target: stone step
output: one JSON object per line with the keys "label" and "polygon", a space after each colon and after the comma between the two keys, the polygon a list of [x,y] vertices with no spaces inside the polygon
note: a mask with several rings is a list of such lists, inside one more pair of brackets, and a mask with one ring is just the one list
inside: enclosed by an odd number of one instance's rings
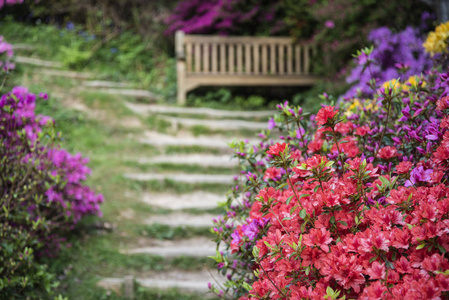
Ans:
{"label": "stone step", "polygon": [[99,92],[110,94],[126,96],[133,97],[139,99],[145,99],[153,101],[157,101],[161,99],[161,96],[155,94],[151,92],[146,90],[136,89],[130,89],[108,88],[102,88],[97,90]]}
{"label": "stone step", "polygon": [[223,202],[227,199],[224,195],[220,195],[201,191],[196,191],[196,192],[185,194],[179,194],[163,193],[159,194],[151,193],[145,193],[142,198],[142,201],[147,204],[156,207],[169,209],[173,210],[192,209],[212,209],[218,207],[217,202]]}
{"label": "stone step", "polygon": [[119,82],[105,81],[95,80],[91,80],[89,81],[85,81],[83,82],[83,86],[87,87],[98,88],[129,88],[133,85],[131,83],[125,82]]}
{"label": "stone step", "polygon": [[165,174],[143,173],[129,173],[124,175],[124,177],[129,179],[141,181],[146,181],[155,180],[159,181],[170,180],[184,183],[195,184],[207,183],[222,184],[231,184],[235,181],[233,180],[234,176],[232,175],[225,175],[217,174],[213,175],[209,174],[186,174],[182,173],[174,174]]}
{"label": "stone step", "polygon": [[[174,271],[160,271],[147,274],[143,277],[137,277],[136,282],[142,286],[147,288],[168,289],[177,288],[182,291],[188,292],[205,293],[209,292],[208,283],[210,282],[215,284],[215,280],[222,284],[224,282],[224,278],[215,270],[211,270],[210,273],[206,270],[202,270],[197,272],[190,272],[178,270]],[[97,284],[97,286],[104,288],[108,290],[113,290],[118,292],[121,290],[124,283],[124,278],[113,277],[111,278],[102,278]]]}
{"label": "stone step", "polygon": [[63,64],[60,62],[48,61],[30,57],[19,56],[15,56],[14,59],[16,63],[23,64],[27,64],[35,66],[51,68],[62,68]]}
{"label": "stone step", "polygon": [[201,228],[203,227],[207,227],[209,228],[213,226],[212,220],[217,216],[210,214],[204,214],[194,215],[182,212],[175,212],[165,215],[154,215],[143,222],[148,225],[155,224],[160,224],[167,225],[172,227],[176,227],[180,226],[181,227],[185,226]]}
{"label": "stone step", "polygon": [[201,119],[185,118],[165,116],[160,116],[160,118],[167,121],[177,125],[181,124],[188,127],[197,126],[203,126],[211,129],[220,130],[238,130],[242,129],[257,130],[262,130],[267,129],[268,126],[266,122],[255,122],[239,120],[228,119],[222,120],[211,120]]}
{"label": "stone step", "polygon": [[14,51],[18,51],[22,50],[26,51],[30,51],[36,48],[35,47],[35,46],[27,44],[13,44],[12,46]]}
{"label": "stone step", "polygon": [[[164,134],[153,131],[147,131],[144,135],[140,140],[140,142],[151,145],[156,146],[198,146],[208,148],[224,150],[228,152],[232,152],[231,148],[229,147],[228,143],[232,142],[233,138],[226,138],[214,136],[200,136],[196,137],[190,134],[190,135],[183,133],[177,136]],[[257,144],[260,142],[256,139],[252,139],[248,141],[253,144]]]}
{"label": "stone step", "polygon": [[174,164],[193,165],[197,165],[205,167],[229,167],[229,168],[238,166],[238,159],[233,159],[228,155],[218,155],[196,154],[191,155],[175,155],[177,156],[169,155],[165,155],[157,156],[146,158],[140,158],[136,161],[141,164]]}
{"label": "stone step", "polygon": [[167,113],[184,114],[205,115],[211,117],[236,117],[247,118],[268,117],[273,115],[277,112],[273,111],[235,111],[223,110],[208,108],[195,108],[187,107],[165,106],[153,104],[141,104],[135,103],[125,102],[125,104],[128,108],[136,113],[141,114],[157,113],[162,114]]}
{"label": "stone step", "polygon": [[80,79],[85,80],[90,78],[94,76],[93,75],[92,73],[82,72],[66,71],[53,69],[39,69],[35,71],[44,75],[62,77],[74,79]]}
{"label": "stone step", "polygon": [[214,256],[216,253],[216,243],[205,237],[195,237],[190,239],[176,240],[149,240],[146,245],[133,248],[123,249],[119,253],[131,255],[134,254],[143,254],[156,255],[168,258],[178,257],[182,256],[199,257]]}

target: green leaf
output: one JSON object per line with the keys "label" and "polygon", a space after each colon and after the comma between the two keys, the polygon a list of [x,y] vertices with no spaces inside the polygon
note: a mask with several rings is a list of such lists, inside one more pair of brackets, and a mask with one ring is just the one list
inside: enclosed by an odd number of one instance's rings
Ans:
{"label": "green leaf", "polygon": [[334,161],[330,161],[326,163],[325,167],[331,167],[334,163]]}
{"label": "green leaf", "polygon": [[349,226],[348,225],[345,221],[340,221],[342,220],[338,221],[340,223],[345,226]]}
{"label": "green leaf", "polygon": [[390,269],[394,269],[394,265],[392,264],[393,263],[387,260],[386,262],[385,260],[385,266]]}
{"label": "green leaf", "polygon": [[299,214],[299,215],[301,219],[305,219],[305,218],[307,215],[307,213],[305,209],[302,209]]}
{"label": "green leaf", "polygon": [[419,245],[415,248],[418,250],[419,250],[425,247],[425,245],[427,244],[423,243]]}
{"label": "green leaf", "polygon": [[289,184],[286,182],[282,184],[277,187],[278,190],[283,188]]}
{"label": "green leaf", "polygon": [[252,290],[251,284],[250,286],[247,282],[243,282],[242,284],[243,288],[245,288],[248,292]]}
{"label": "green leaf", "polygon": [[440,251],[441,252],[444,254],[447,252],[446,250],[442,245],[438,244],[437,247]]}
{"label": "green leaf", "polygon": [[292,215],[294,211],[298,206],[293,206],[295,207],[292,207],[290,211],[290,215]]}
{"label": "green leaf", "polygon": [[388,186],[389,186],[389,182],[385,177],[381,176],[379,178],[383,185]]}

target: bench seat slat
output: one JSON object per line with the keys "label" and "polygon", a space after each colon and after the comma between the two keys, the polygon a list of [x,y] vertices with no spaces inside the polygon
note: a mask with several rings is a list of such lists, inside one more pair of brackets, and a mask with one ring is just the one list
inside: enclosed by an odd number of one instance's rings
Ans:
{"label": "bench seat slat", "polygon": [[252,45],[253,49],[253,70],[252,74],[257,75],[258,75],[260,71],[259,56],[259,44],[254,44]]}
{"label": "bench seat slat", "polygon": [[213,45],[212,43],[212,73],[217,73],[218,69],[218,64],[217,49],[218,45],[214,43]]}
{"label": "bench seat slat", "polygon": [[235,60],[234,55],[235,45],[233,44],[229,44],[228,47],[228,73],[230,74],[234,74],[235,72]]}
{"label": "bench seat slat", "polygon": [[195,67],[194,71],[198,73],[202,72],[201,71],[201,62],[200,58],[201,44],[195,44],[194,47],[194,54],[195,52],[194,63]]}
{"label": "bench seat slat", "polygon": [[203,46],[202,50],[203,66],[203,73],[209,73],[210,71],[210,67],[209,63],[210,57],[210,46],[208,43],[204,43]]}
{"label": "bench seat slat", "polygon": [[225,43],[221,43],[219,47],[220,51],[220,72],[221,74],[225,74],[226,72],[226,45]]}
{"label": "bench seat slat", "polygon": [[268,59],[267,55],[268,45],[264,44],[265,45],[261,45],[262,49],[262,74],[264,75],[268,74],[267,69],[268,71],[267,65],[268,67]]}
{"label": "bench seat slat", "polygon": [[187,43],[186,46],[186,56],[187,72],[192,72],[192,43]]}
{"label": "bench seat slat", "polygon": [[242,48],[243,50],[243,45],[239,43],[238,45],[237,43],[237,73],[239,74],[243,73],[243,53]]}
{"label": "bench seat slat", "polygon": [[299,45],[295,45],[295,74],[302,74],[301,67],[301,47]]}
{"label": "bench seat slat", "polygon": [[245,72],[246,74],[250,74],[251,72],[251,44],[245,44]]}

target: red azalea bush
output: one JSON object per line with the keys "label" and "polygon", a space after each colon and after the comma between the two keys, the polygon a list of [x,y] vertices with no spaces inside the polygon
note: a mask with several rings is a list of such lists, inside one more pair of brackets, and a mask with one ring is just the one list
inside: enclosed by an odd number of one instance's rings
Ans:
{"label": "red azalea bush", "polygon": [[395,80],[376,88],[373,99],[356,99],[333,106],[323,107],[308,123],[302,109],[291,107],[286,103],[279,105],[280,114],[270,120],[269,129],[279,129],[281,143],[275,143],[269,138],[271,131],[261,133],[262,142],[252,146],[244,142],[233,144],[242,166],[243,183],[234,188],[225,206],[228,214],[216,221],[217,244],[228,249],[215,255],[220,272],[228,278],[224,286],[211,286],[212,291],[224,297],[238,299],[449,299],[449,185],[449,74],[435,71],[400,82]]}

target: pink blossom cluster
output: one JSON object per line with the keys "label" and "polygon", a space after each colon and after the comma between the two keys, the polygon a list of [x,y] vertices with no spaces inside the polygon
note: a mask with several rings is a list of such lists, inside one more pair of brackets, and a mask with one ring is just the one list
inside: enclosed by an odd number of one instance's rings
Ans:
{"label": "pink blossom cluster", "polygon": [[[29,167],[28,176],[33,172],[42,178],[42,182],[35,187],[35,195],[26,200],[21,204],[27,207],[27,212],[32,220],[51,220],[55,217],[58,223],[58,232],[62,232],[69,229],[83,217],[89,215],[101,215],[100,205],[103,201],[103,196],[94,192],[91,188],[84,184],[91,171],[86,165],[89,160],[80,154],[72,155],[57,145],[58,135],[53,129],[54,122],[49,116],[35,115],[36,95],[31,93],[24,87],[15,87],[12,91],[0,97],[0,138],[2,142],[1,151],[9,163],[22,164]],[[6,184],[2,181],[2,187],[6,189],[2,195],[7,195],[11,193],[8,189],[15,184]],[[39,199],[41,196],[45,202],[44,208],[39,207],[35,199]],[[48,98],[47,94],[40,93],[39,98],[44,100]],[[44,234],[41,241],[47,243],[48,234]],[[58,233],[53,233],[53,240],[59,240]]]}
{"label": "pink blossom cluster", "polygon": [[0,68],[6,72],[15,68],[15,65],[12,63],[10,61],[14,54],[12,45],[8,43],[4,40],[3,36],[0,36]]}
{"label": "pink blossom cluster", "polygon": [[203,33],[236,34],[261,32],[266,30],[271,33],[275,33],[281,30],[285,27],[284,23],[277,18],[280,8],[280,1],[260,1],[256,4],[241,0],[224,1],[222,0],[183,0],[178,3],[173,12],[166,20],[168,27],[165,34],[173,35],[176,30],[181,30],[187,33]]}
{"label": "pink blossom cluster", "polygon": [[297,107],[291,107],[286,103],[279,105],[280,113],[268,122],[271,130],[279,130],[281,142],[270,140],[270,130],[260,134],[262,140],[257,146],[243,142],[233,144],[244,170],[244,184],[235,187],[229,196],[227,213],[216,225],[217,243],[225,246],[228,250],[217,253],[214,259],[221,265],[219,269],[229,282],[226,286],[210,286],[213,292],[234,299],[446,299],[449,295],[449,186],[449,73],[432,72],[407,82],[391,82],[377,88],[373,98],[352,100],[338,106],[325,106],[307,122],[308,115]]}
{"label": "pink blossom cluster", "polygon": [[8,5],[20,4],[24,2],[24,0],[0,0],[0,10],[3,6]]}

